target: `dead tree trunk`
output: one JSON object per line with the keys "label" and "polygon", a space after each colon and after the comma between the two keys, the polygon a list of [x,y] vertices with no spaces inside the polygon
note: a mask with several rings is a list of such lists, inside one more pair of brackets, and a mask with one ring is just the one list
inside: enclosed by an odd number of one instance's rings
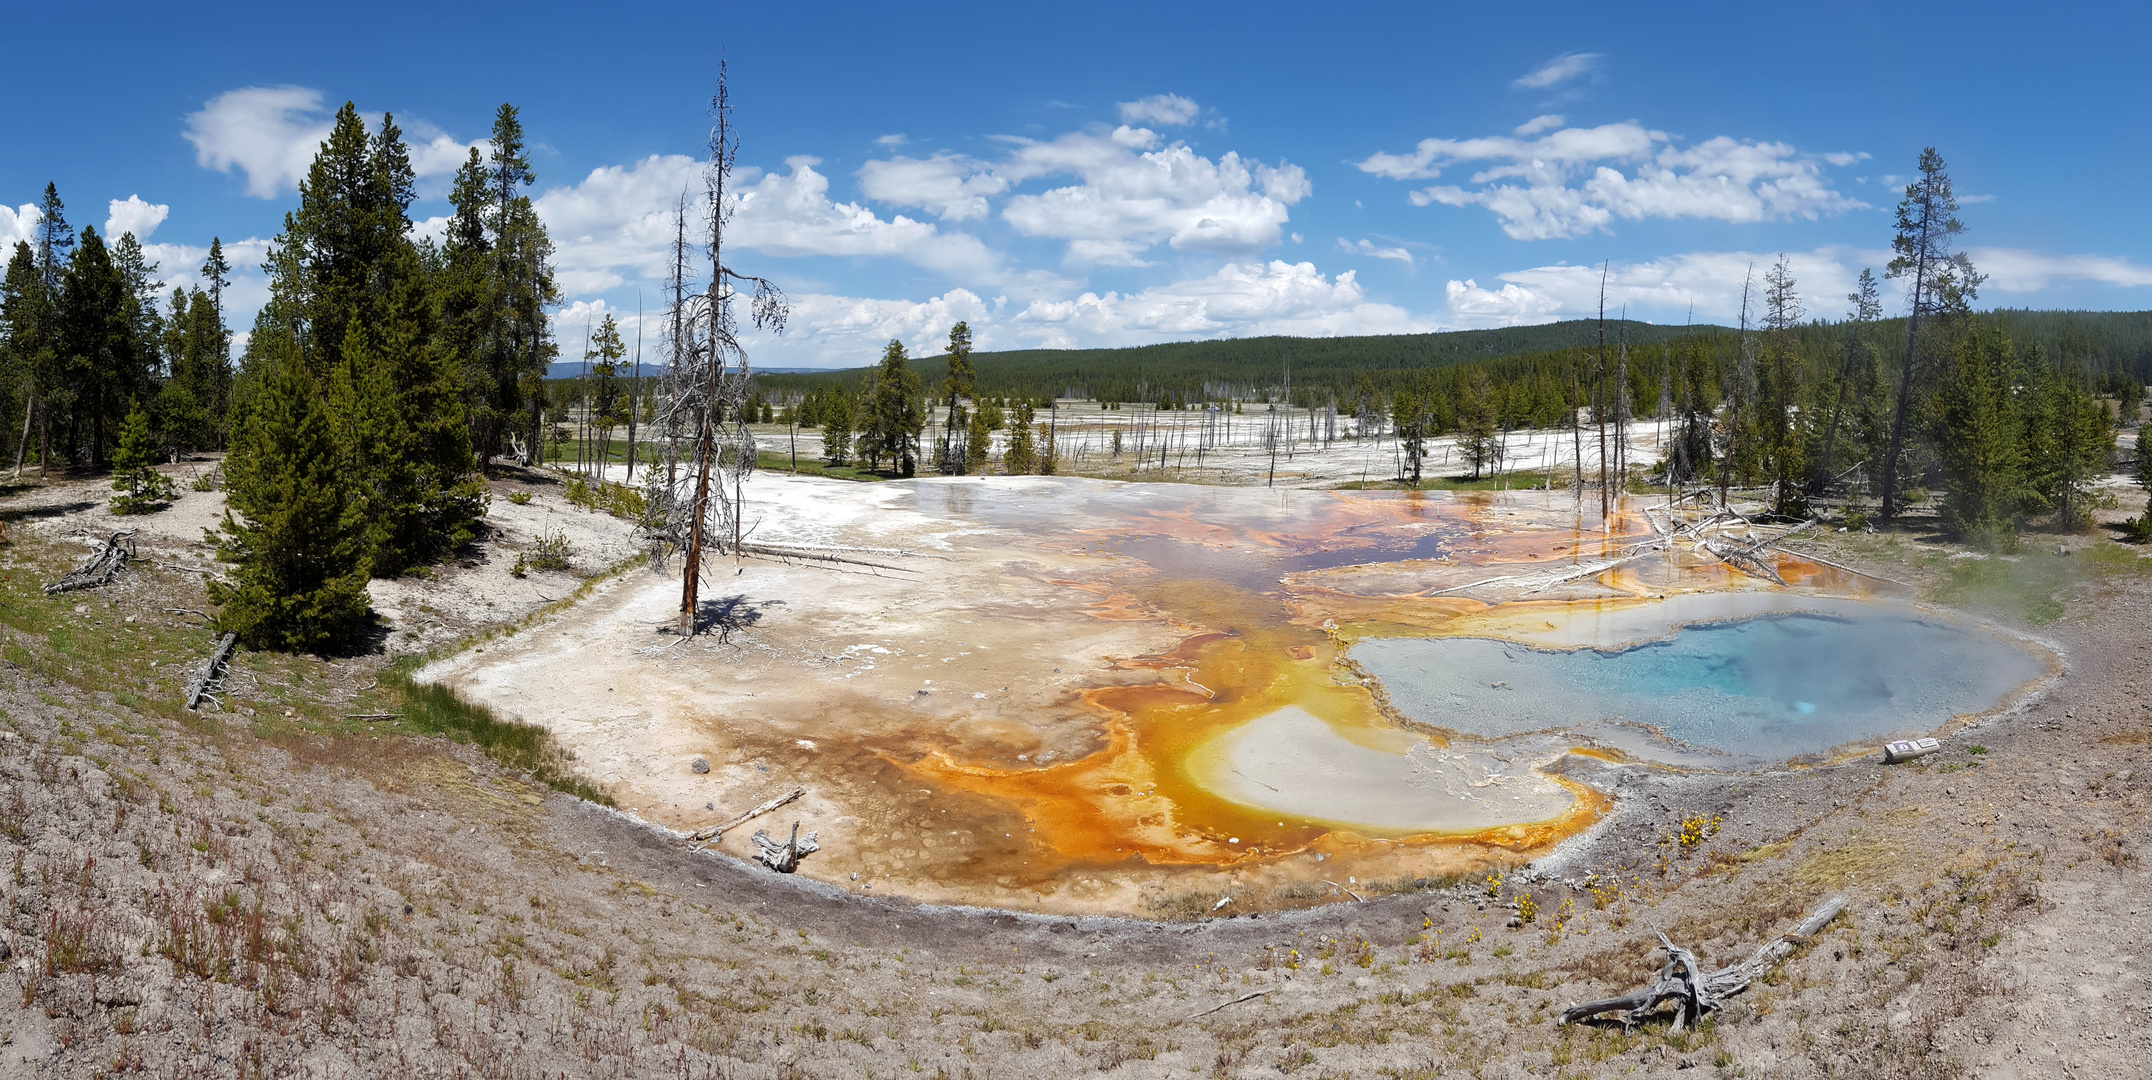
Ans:
{"label": "dead tree trunk", "polygon": [[1692,951],[1675,946],[1665,934],[1655,931],[1668,958],[1650,984],[1629,994],[1570,1006],[1556,1020],[1560,1026],[1612,1013],[1624,1029],[1635,1026],[1670,1001],[1676,1006],[1670,1033],[1679,1033],[1698,1022],[1705,1012],[1717,1008],[1724,1000],[1745,990],[1753,981],[1767,973],[1797,946],[1817,934],[1843,911],[1848,901],[1843,895],[1827,901],[1789,932],[1762,946],[1744,962],[1706,973]]}
{"label": "dead tree trunk", "polygon": [[810,832],[803,839],[799,833],[799,823],[795,821],[789,840],[781,843],[769,836],[766,831],[758,830],[750,838],[758,849],[757,859],[777,873],[793,873],[806,855],[818,850],[817,833]]}
{"label": "dead tree trunk", "polygon": [[96,548],[82,566],[43,588],[43,592],[48,595],[97,587],[110,583],[123,571],[135,555],[134,530],[113,533]]}
{"label": "dead tree trunk", "polygon": [[189,679],[186,689],[186,709],[195,710],[203,698],[213,698],[213,694],[221,690],[221,669],[233,650],[236,639],[236,633],[226,632],[219,641],[216,647]]}

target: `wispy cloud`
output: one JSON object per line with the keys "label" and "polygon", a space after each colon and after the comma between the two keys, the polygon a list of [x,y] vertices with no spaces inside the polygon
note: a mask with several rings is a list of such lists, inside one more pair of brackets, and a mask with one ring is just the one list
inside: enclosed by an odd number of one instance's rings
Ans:
{"label": "wispy cloud", "polygon": [[1171,127],[1190,125],[1201,115],[1201,107],[1191,99],[1175,94],[1157,94],[1134,101],[1118,103],[1116,107],[1122,123],[1131,125],[1152,124]]}
{"label": "wispy cloud", "polygon": [[1578,52],[1560,54],[1512,82],[1517,89],[1548,89],[1579,78],[1596,74],[1602,66],[1603,54]]}
{"label": "wispy cloud", "polygon": [[1340,237],[1337,241],[1337,247],[1340,252],[1347,254],[1386,260],[1401,262],[1409,266],[1415,263],[1415,256],[1404,246],[1382,247],[1365,238],[1352,242]]}

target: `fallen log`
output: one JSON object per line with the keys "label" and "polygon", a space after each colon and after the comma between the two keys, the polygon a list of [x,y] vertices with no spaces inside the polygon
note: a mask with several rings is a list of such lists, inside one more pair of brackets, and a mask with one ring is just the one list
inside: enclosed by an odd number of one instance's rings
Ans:
{"label": "fallen log", "polygon": [[1671,1001],[1677,1006],[1669,1032],[1678,1033],[1697,1023],[1705,1012],[1717,1008],[1725,999],[1740,993],[1765,974],[1797,946],[1816,935],[1845,909],[1848,899],[1842,896],[1829,899],[1789,932],[1758,948],[1746,961],[1711,972],[1704,972],[1693,952],[1676,946],[1663,932],[1654,931],[1668,959],[1648,986],[1626,995],[1568,1006],[1556,1019],[1558,1027],[1612,1013],[1625,1030],[1633,1027]]}
{"label": "fallen log", "polygon": [[755,818],[795,801],[804,795],[804,788],[797,788],[789,793],[769,800],[756,806],[718,826],[709,827],[691,834],[690,839],[696,842],[713,842],[721,840],[723,834]]}
{"label": "fallen log", "polygon": [[219,641],[215,649],[196,671],[187,684],[186,708],[195,710],[204,697],[214,700],[212,695],[222,689],[222,681],[219,671],[233,650],[236,640],[236,633],[227,632]]}
{"label": "fallen log", "polygon": [[110,583],[120,574],[135,555],[134,529],[113,533],[94,550],[82,566],[43,588],[43,592],[48,595],[97,587]]}
{"label": "fallen log", "polygon": [[793,873],[804,856],[818,850],[817,833],[810,832],[803,839],[799,833],[799,823],[795,821],[789,840],[781,844],[763,830],[757,830],[750,838],[758,849],[757,859],[777,873]]}

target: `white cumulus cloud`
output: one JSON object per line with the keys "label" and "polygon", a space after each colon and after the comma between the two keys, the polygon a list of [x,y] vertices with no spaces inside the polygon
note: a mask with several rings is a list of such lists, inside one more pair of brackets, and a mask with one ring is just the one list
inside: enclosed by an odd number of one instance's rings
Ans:
{"label": "white cumulus cloud", "polygon": [[987,218],[990,198],[1008,190],[1009,180],[994,173],[988,164],[960,155],[936,154],[925,159],[899,158],[869,161],[860,170],[861,190],[868,198],[891,205],[926,210],[949,222]]}
{"label": "white cumulus cloud", "polygon": [[1740,141],[1724,135],[1682,147],[1667,134],[1626,121],[1592,128],[1561,128],[1535,138],[1499,136],[1459,140],[1425,139],[1409,154],[1375,153],[1357,165],[1365,172],[1396,180],[1436,178],[1456,166],[1477,166],[1466,184],[1433,185],[1407,193],[1413,205],[1481,206],[1493,213],[1511,238],[1529,240],[1575,237],[1608,227],[1615,219],[1700,218],[1745,223],[1798,217],[1811,219],[1868,205],[1836,191],[1824,177],[1818,160],[1785,143]]}
{"label": "white cumulus cloud", "polygon": [[131,195],[125,200],[112,199],[108,204],[108,216],[104,229],[105,236],[116,237],[125,233],[133,233],[138,242],[146,242],[170,213],[170,205],[147,203],[137,195]]}
{"label": "white cumulus cloud", "polygon": [[1176,94],[1157,94],[1134,101],[1118,103],[1116,107],[1122,123],[1132,125],[1150,123],[1166,126],[1185,126],[1192,123],[1201,113],[1201,108],[1192,100]]}
{"label": "white cumulus cloud", "polygon": [[[1696,321],[1732,325],[1739,319],[1744,279],[1751,273],[1750,320],[1760,318],[1763,273],[1780,257],[1776,252],[1691,252],[1632,262],[1616,262],[1605,268],[1605,301],[1610,314],[1626,308],[1630,316],[1663,322],[1682,322],[1692,311]],[[1471,280],[1449,282],[1446,289],[1453,321],[1466,326],[1502,326],[1595,315],[1600,301],[1602,267],[1559,264],[1498,274],[1499,288],[1488,289]],[[1827,247],[1785,254],[1802,301],[1817,317],[1841,317],[1846,295],[1853,290],[1861,267],[1879,268],[1891,257],[1889,251]]]}
{"label": "white cumulus cloud", "polygon": [[1047,347],[1061,348],[1079,345],[1125,345],[1194,338],[1225,338],[1273,334],[1316,336],[1421,332],[1434,325],[1396,306],[1368,300],[1350,270],[1328,280],[1312,263],[1228,263],[1213,275],[1155,287],[1131,294],[1087,292],[1070,301],[1034,301],[1015,317],[1017,333]]}
{"label": "white cumulus cloud", "polygon": [[[225,91],[186,117],[185,137],[196,147],[198,165],[226,173],[237,169],[246,176],[246,193],[269,200],[296,189],[334,123],[320,90],[287,85],[271,87],[248,87]],[[423,178],[451,174],[463,163],[472,144],[461,142],[421,120],[400,119],[415,174]],[[379,113],[366,114],[370,128],[379,125]]]}
{"label": "white cumulus cloud", "polygon": [[0,203],[0,259],[11,257],[12,249],[17,242],[33,242],[36,227],[42,216],[36,204],[23,204],[18,208],[12,208]]}
{"label": "white cumulus cloud", "polygon": [[961,287],[921,301],[813,294],[794,297],[791,323],[782,339],[759,336],[750,343],[757,364],[835,367],[871,364],[888,339],[900,339],[917,355],[938,354],[954,321],[968,321],[980,350],[1136,345],[1195,338],[1228,338],[1274,334],[1317,336],[1426,332],[1440,327],[1433,321],[1396,306],[1368,300],[1350,271],[1328,278],[1307,262],[1230,262],[1209,276],[1168,283],[1132,293],[1087,291],[1071,299],[1039,299],[1019,306],[998,295],[991,302]]}
{"label": "white cumulus cloud", "polygon": [[1557,56],[1513,81],[1513,86],[1520,89],[1546,89],[1598,72],[1604,54],[1572,52]]}
{"label": "white cumulus cloud", "polygon": [[[735,212],[726,235],[727,245],[782,257],[823,255],[893,257],[947,273],[991,282],[1005,276],[1001,259],[969,234],[941,231],[933,224],[898,215],[885,219],[857,203],[832,201],[827,177],[815,170],[816,158],[794,157],[783,174],[740,169],[728,194]],[[688,193],[691,242],[700,243],[704,224],[698,208],[703,188],[702,163],[683,155],[653,155],[632,165],[596,168],[579,183],[546,191],[534,203],[556,244],[556,265],[563,290],[572,295],[613,289],[632,279],[657,280],[665,276],[673,230],[673,202],[684,191]]]}
{"label": "white cumulus cloud", "polygon": [[1109,132],[1072,133],[1048,142],[1024,142],[997,171],[1012,182],[1057,175],[1074,175],[1081,183],[1010,198],[1002,216],[1022,234],[1066,240],[1069,261],[1110,265],[1143,265],[1140,254],[1162,242],[1177,250],[1251,254],[1279,243],[1290,206],[1309,196],[1313,187],[1300,166],[1246,161],[1232,151],[1213,162],[1179,142],[1164,145],[1154,132],[1124,125]]}

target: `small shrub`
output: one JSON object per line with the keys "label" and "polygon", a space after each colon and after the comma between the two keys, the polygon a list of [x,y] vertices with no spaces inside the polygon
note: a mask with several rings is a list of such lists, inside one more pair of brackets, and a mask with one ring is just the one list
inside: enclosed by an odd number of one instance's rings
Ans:
{"label": "small shrub", "polygon": [[569,570],[575,553],[572,543],[561,533],[542,533],[529,552],[519,555],[516,566],[510,571],[520,578],[529,570],[565,572]]}
{"label": "small shrub", "polygon": [[509,496],[509,500],[512,504],[520,506],[530,505],[533,500],[531,493],[526,491],[513,492]]}
{"label": "small shrub", "polygon": [[223,478],[221,465],[206,473],[196,472],[189,484],[190,489],[197,492],[209,492],[218,490],[222,483]]}

